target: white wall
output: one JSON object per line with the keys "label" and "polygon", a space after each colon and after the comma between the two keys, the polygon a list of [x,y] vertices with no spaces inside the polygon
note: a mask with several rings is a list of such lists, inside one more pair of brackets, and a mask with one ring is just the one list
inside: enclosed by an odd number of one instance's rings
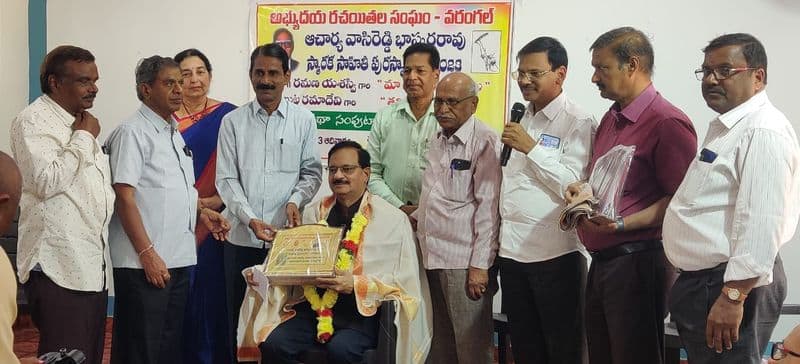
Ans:
{"label": "white wall", "polygon": [[[699,136],[704,137],[708,123],[715,115],[704,104],[693,72],[702,62],[701,48],[716,35],[732,32],[749,32],[760,38],[765,45],[769,58],[769,95],[775,105],[782,109],[800,132],[800,104],[793,86],[798,83],[797,61],[800,57],[794,36],[800,29],[800,2],[793,0],[767,0],[649,1],[633,2],[617,0],[594,2],[573,0],[552,1],[517,0],[513,52],[537,36],[550,35],[560,39],[567,48],[571,59],[566,89],[570,96],[599,118],[611,103],[602,99],[590,81],[591,71],[589,46],[601,33],[615,27],[629,25],[642,29],[651,36],[655,50],[655,85],[665,97],[681,108],[693,119]],[[101,77],[100,91],[93,110],[103,123],[103,137],[122,119],[133,111],[137,104],[133,84],[133,70],[138,59],[154,54],[173,55],[184,48],[196,47],[206,52],[215,68],[211,96],[239,104],[247,101],[249,93],[247,70],[250,47],[248,29],[251,4],[248,0],[215,1],[211,0],[141,0],[133,2],[118,0],[64,0],[48,2],[48,50],[59,44],[69,43],[88,48],[96,55]],[[800,303],[800,243],[796,237],[782,252],[790,282],[788,303]],[[774,337],[784,337],[790,326],[800,322],[800,317],[783,319]],[[512,89],[511,100],[522,100],[519,92]]]}
{"label": "white wall", "polygon": [[0,71],[0,84],[3,90],[0,100],[0,150],[10,154],[10,145],[8,131],[11,120],[26,106],[28,95],[28,29],[27,0],[3,0],[0,4]]}

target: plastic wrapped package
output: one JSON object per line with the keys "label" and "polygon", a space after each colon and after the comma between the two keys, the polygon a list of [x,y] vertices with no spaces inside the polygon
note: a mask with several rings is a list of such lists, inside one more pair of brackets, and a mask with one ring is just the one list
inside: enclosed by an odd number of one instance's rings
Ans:
{"label": "plastic wrapped package", "polygon": [[572,197],[572,202],[562,211],[559,219],[560,227],[564,232],[574,228],[582,215],[597,223],[609,223],[615,221],[618,215],[618,208],[624,186],[635,150],[635,146],[629,146],[617,145],[596,161],[588,182],[580,186],[579,192]]}
{"label": "plastic wrapped package", "polygon": [[635,150],[635,146],[616,145],[597,160],[592,171],[588,182],[591,187],[596,203],[593,209],[597,214],[607,217],[611,220],[615,220],[618,216],[618,209],[624,186]]}

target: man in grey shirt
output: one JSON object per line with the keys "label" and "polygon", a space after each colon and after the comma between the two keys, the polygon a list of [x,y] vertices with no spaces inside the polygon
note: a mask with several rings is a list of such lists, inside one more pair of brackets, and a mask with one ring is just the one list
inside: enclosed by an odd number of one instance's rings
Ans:
{"label": "man in grey shirt", "polygon": [[[110,135],[107,141],[114,188],[117,195],[115,212],[109,228],[109,239],[114,270],[115,295],[115,309],[112,363],[182,363],[182,336],[184,311],[187,299],[190,268],[196,263],[195,236],[194,232],[198,211],[197,194],[190,151],[186,146],[172,115],[182,104],[181,74],[177,64],[170,58],[152,56],[142,61],[136,69],[137,94],[143,105]],[[200,208],[201,220],[217,239],[224,240],[224,226],[228,225],[217,211]]]}
{"label": "man in grey shirt", "polygon": [[300,225],[300,209],[311,200],[320,187],[322,173],[315,118],[311,112],[284,99],[282,93],[290,79],[289,58],[282,46],[273,43],[257,47],[251,54],[250,76],[256,99],[227,114],[222,121],[219,134],[217,156],[216,187],[226,207],[223,213],[231,223],[231,235],[224,248],[224,263],[229,319],[229,336],[235,349],[238,315],[247,285],[240,274],[244,268],[263,263],[269,243],[275,228]]}

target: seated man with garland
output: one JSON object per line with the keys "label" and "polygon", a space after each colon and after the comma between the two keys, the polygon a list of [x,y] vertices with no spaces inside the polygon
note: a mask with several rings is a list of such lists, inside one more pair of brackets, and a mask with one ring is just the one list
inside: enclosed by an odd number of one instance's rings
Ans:
{"label": "seated man with garland", "polygon": [[258,360],[264,363],[297,363],[306,351],[316,345],[325,345],[329,363],[360,363],[365,351],[377,347],[379,308],[382,304],[395,304],[397,330],[396,363],[422,363],[426,360],[432,334],[431,313],[427,282],[419,263],[411,226],[403,212],[366,190],[370,174],[370,154],[356,142],[344,141],[333,146],[328,153],[328,179],[332,195],[307,206],[303,214],[303,224],[323,223],[335,227],[345,227],[345,237],[341,243],[336,265],[337,275],[332,278],[318,278],[315,286],[268,286],[264,298],[256,291],[258,283],[254,274],[263,274],[263,267],[257,266],[243,271],[249,286],[240,313],[238,336],[238,360]]}

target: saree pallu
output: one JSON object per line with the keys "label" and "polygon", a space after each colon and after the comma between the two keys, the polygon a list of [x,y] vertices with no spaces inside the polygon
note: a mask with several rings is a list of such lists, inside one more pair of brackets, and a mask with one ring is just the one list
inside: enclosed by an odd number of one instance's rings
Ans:
{"label": "saree pallu", "polygon": [[[227,315],[223,261],[223,244],[212,237],[202,224],[198,224],[196,229],[197,247],[197,263],[190,272],[189,281],[189,291],[184,322],[184,363],[231,363],[233,350],[231,346],[232,340],[228,338]],[[217,194],[215,186],[216,155],[217,139],[222,117],[237,107],[229,103],[221,103],[207,108],[201,112],[182,118],[177,118],[178,126],[187,146],[191,149],[195,173],[196,182],[195,186],[200,198],[209,197]]]}

